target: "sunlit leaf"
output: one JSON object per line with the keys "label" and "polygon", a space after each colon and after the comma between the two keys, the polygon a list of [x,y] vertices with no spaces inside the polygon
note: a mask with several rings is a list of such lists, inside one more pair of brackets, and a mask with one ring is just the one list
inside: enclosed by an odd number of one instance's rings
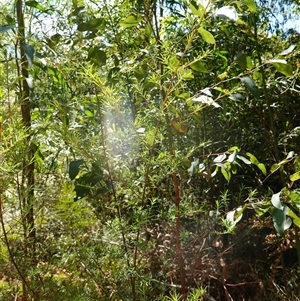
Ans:
{"label": "sunlit leaf", "polygon": [[237,155],[237,158],[242,161],[246,164],[250,165],[251,163],[249,160],[244,157],[240,155]]}
{"label": "sunlit leaf", "polygon": [[292,77],[293,75],[293,69],[292,65],[288,64],[280,63],[272,63],[272,64],[276,69],[278,71],[288,77]]}
{"label": "sunlit leaf", "polygon": [[282,236],[284,236],[284,231],[289,228],[292,224],[292,220],[288,217],[287,216],[288,210],[289,208],[285,205],[283,205],[283,209],[274,208],[272,213],[274,226],[277,232]]}
{"label": "sunlit leaf", "polygon": [[203,8],[202,5],[199,5],[197,9],[192,3],[188,2],[188,5],[193,14],[201,17],[203,12]]}
{"label": "sunlit leaf", "polygon": [[237,151],[235,151],[231,154],[230,154],[227,160],[227,161],[231,163],[235,161],[237,155]]}
{"label": "sunlit leaf", "polygon": [[189,167],[188,172],[190,175],[191,176],[195,173],[198,168],[199,163],[199,159],[195,159],[191,164],[190,169]]}
{"label": "sunlit leaf", "polygon": [[297,172],[291,175],[290,176],[290,180],[294,182],[295,181],[299,180],[300,178],[300,172]]}
{"label": "sunlit leaf", "polygon": [[259,162],[256,157],[252,154],[248,152],[245,154],[250,158],[250,162],[255,165],[258,165],[259,163]]}
{"label": "sunlit leaf", "polygon": [[201,27],[198,30],[198,31],[201,35],[204,41],[211,44],[215,44],[215,40],[213,35],[208,31]]}
{"label": "sunlit leaf", "polygon": [[231,178],[231,172],[227,169],[225,168],[221,168],[221,172],[225,179],[229,182]]}
{"label": "sunlit leaf", "polygon": [[255,1],[253,0],[241,0],[241,2],[247,6],[250,12],[252,12],[252,13],[256,11],[257,7]]}
{"label": "sunlit leaf", "polygon": [[261,171],[263,174],[264,175],[266,176],[267,172],[265,165],[262,163],[258,163],[257,166]]}
{"label": "sunlit leaf", "polygon": [[27,6],[35,8],[43,12],[45,12],[48,10],[45,8],[40,4],[36,1],[26,1],[25,4]]}
{"label": "sunlit leaf", "polygon": [[290,54],[296,47],[298,45],[294,45],[292,44],[291,46],[281,52],[280,55],[284,55],[282,56]]}
{"label": "sunlit leaf", "polygon": [[213,161],[215,163],[219,163],[224,161],[227,157],[227,155],[225,154],[221,154],[217,156]]}
{"label": "sunlit leaf", "polygon": [[231,6],[224,6],[220,8],[214,14],[219,17],[227,18],[233,21],[237,21],[238,19],[238,15],[235,8]]}
{"label": "sunlit leaf", "polygon": [[142,20],[142,16],[139,14],[130,14],[120,22],[120,25],[124,28],[136,27]]}

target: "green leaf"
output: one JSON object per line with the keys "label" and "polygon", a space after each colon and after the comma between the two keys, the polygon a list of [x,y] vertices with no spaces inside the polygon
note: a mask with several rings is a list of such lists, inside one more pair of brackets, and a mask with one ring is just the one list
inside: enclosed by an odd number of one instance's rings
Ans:
{"label": "green leaf", "polygon": [[288,212],[287,214],[293,219],[293,223],[299,228],[300,228],[300,219],[296,213],[295,213],[289,208]]}
{"label": "green leaf", "polygon": [[242,0],[242,3],[246,5],[248,8],[250,12],[254,13],[257,9],[257,8],[256,4],[254,0]]}
{"label": "green leaf", "polygon": [[249,77],[244,77],[242,78],[241,79],[242,83],[244,84],[246,88],[250,91],[253,96],[258,98],[260,95],[259,89],[258,88],[256,84],[253,79],[252,79]]}
{"label": "green leaf", "polygon": [[226,180],[229,182],[231,178],[231,173],[227,168],[223,168],[222,166],[221,171],[221,172]]}
{"label": "green leaf", "polygon": [[222,155],[218,155],[213,161],[215,163],[219,163],[223,161],[227,158],[227,155],[225,154],[220,154]]}
{"label": "green leaf", "polygon": [[245,154],[250,158],[250,162],[255,165],[258,165],[259,163],[259,162],[256,157],[252,154],[248,152]]}
{"label": "green leaf", "polygon": [[204,41],[211,44],[215,44],[215,40],[213,35],[208,31],[201,27],[198,30],[198,31],[201,35]]}
{"label": "green leaf", "polygon": [[71,180],[75,179],[79,172],[79,168],[81,164],[82,165],[85,161],[83,159],[79,159],[81,160],[78,160],[70,162],[69,167],[69,176]]}
{"label": "green leaf", "polygon": [[8,25],[4,25],[0,26],[0,33],[2,33],[7,32],[7,31],[12,29],[17,27],[16,26],[15,24],[6,24]]}
{"label": "green leaf", "polygon": [[250,165],[251,163],[249,160],[244,157],[240,155],[237,155],[237,158],[242,161],[246,164]]}
{"label": "green leaf", "polygon": [[276,63],[272,63],[272,64],[276,69],[278,71],[288,77],[292,77],[293,75],[293,67],[289,64],[287,64],[275,62]]}
{"label": "green leaf", "polygon": [[300,171],[295,173],[291,175],[290,176],[290,180],[294,182],[295,181],[299,180],[300,178]]}
{"label": "green leaf", "polygon": [[198,7],[198,9],[191,3],[189,1],[188,5],[191,10],[193,14],[201,17],[203,12],[203,6],[200,4]]}
{"label": "green leaf", "polygon": [[247,55],[243,53],[240,53],[236,55],[236,58],[235,58],[238,63],[242,68],[246,69],[247,65],[247,59],[246,61]]}
{"label": "green leaf", "polygon": [[142,20],[142,16],[139,14],[130,14],[120,22],[120,25],[124,28],[136,27],[141,21]]}
{"label": "green leaf", "polygon": [[43,12],[45,12],[48,10],[45,8],[40,4],[36,1],[27,1],[26,0],[25,5],[30,7],[35,8]]}
{"label": "green leaf", "polygon": [[237,155],[237,151],[236,150],[231,154],[230,154],[227,160],[227,161],[231,163],[235,161]]}
{"label": "green leaf", "polygon": [[81,23],[78,25],[77,30],[82,32],[85,31],[91,31],[95,29],[101,25],[103,24],[104,20],[103,18],[94,18],[96,19],[92,19],[87,22]]}
{"label": "green leaf", "polygon": [[283,210],[277,209],[279,208],[274,208],[272,213],[274,226],[277,232],[282,236],[284,236],[284,231],[290,227],[292,223],[292,221],[288,216],[287,218],[288,209],[289,209],[286,205],[282,206],[284,207]]}
{"label": "green leaf", "polygon": [[285,56],[286,55],[290,54],[295,49],[297,45],[291,45],[290,47],[282,51],[279,55]]}
{"label": "green leaf", "polygon": [[272,195],[271,202],[275,208],[280,209],[278,210],[283,210],[284,208],[282,204],[281,203],[280,198],[281,190],[279,193],[275,194]]}
{"label": "green leaf", "polygon": [[208,73],[209,72],[204,64],[199,60],[194,62],[189,66],[193,69],[193,70],[204,73]]}
{"label": "green leaf", "polygon": [[85,111],[84,111],[86,116],[89,117],[94,117],[93,111],[92,113],[91,111],[86,109]]}
{"label": "green leaf", "polygon": [[106,58],[107,60],[106,53],[102,50],[100,49],[95,47],[91,47],[88,52],[88,59],[93,63],[98,66],[102,66],[106,64]]}
{"label": "green leaf", "polygon": [[35,51],[33,46],[25,43],[22,46],[22,47],[25,53],[26,57],[28,61],[29,66],[32,67],[34,58],[34,55]]}
{"label": "green leaf", "polygon": [[257,163],[257,166],[261,171],[263,174],[264,175],[266,176],[267,172],[265,165],[263,163],[259,163],[258,165]]}
{"label": "green leaf", "polygon": [[192,176],[198,168],[199,163],[199,159],[195,159],[191,164],[190,168],[188,170],[188,174],[189,172],[190,176]]}

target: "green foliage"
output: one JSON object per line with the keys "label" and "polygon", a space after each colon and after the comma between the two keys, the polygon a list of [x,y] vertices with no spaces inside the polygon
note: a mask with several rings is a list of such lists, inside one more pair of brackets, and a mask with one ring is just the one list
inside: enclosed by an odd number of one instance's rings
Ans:
{"label": "green foliage", "polygon": [[[274,291],[269,274],[277,270],[275,256],[281,245],[292,241],[290,249],[296,248],[300,263],[300,245],[297,241],[300,226],[299,159],[299,49],[286,38],[274,35],[266,29],[264,5],[251,0],[243,0],[225,4],[221,1],[127,1],[67,1],[63,3],[26,1],[23,6],[26,21],[24,42],[21,47],[29,69],[21,73],[18,49],[13,51],[20,41],[19,27],[14,26],[16,2],[1,12],[0,38],[2,63],[0,67],[1,95],[0,133],[1,179],[0,219],[1,225],[0,271],[10,278],[10,283],[0,282],[0,299],[23,298],[30,300],[186,300],[243,299],[277,300],[276,291],[268,296],[255,289],[247,290],[253,283],[263,283],[268,293]],[[255,248],[267,250],[269,256],[247,261],[246,253],[256,254],[253,249],[238,256],[243,247],[241,241],[251,230],[259,235],[262,227],[269,227],[276,238],[263,236],[264,244]],[[241,260],[247,267],[247,273],[233,269],[234,259]],[[34,163],[34,181],[29,183],[27,167]],[[34,240],[27,218],[34,211]],[[24,90],[23,79],[30,88],[27,98],[18,97]],[[24,126],[24,104],[31,114]],[[277,292],[288,290],[279,282]],[[49,17],[49,28],[40,25]],[[259,263],[266,262],[272,271]],[[242,279],[242,274],[255,279]]]}

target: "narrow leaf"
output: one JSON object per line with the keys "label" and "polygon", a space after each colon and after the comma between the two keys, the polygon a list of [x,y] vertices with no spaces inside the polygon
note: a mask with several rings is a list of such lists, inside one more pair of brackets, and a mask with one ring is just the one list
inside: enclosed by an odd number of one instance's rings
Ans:
{"label": "narrow leaf", "polygon": [[227,161],[231,163],[235,161],[237,155],[237,151],[235,151],[231,154],[230,154],[227,160]]}
{"label": "narrow leaf", "polygon": [[294,182],[295,181],[299,180],[300,178],[300,171],[298,172],[297,172],[293,174],[290,176],[290,180]]}
{"label": "narrow leaf", "polygon": [[6,24],[8,25],[4,25],[0,26],[0,33],[2,33],[6,32],[11,29],[15,28],[17,26],[14,24]]}
{"label": "narrow leaf", "polygon": [[197,8],[196,7],[191,4],[193,3],[188,3],[188,5],[191,10],[193,14],[201,17],[202,15],[203,9],[202,5],[198,5],[200,6]]}
{"label": "narrow leaf", "polygon": [[250,165],[251,163],[249,160],[244,157],[240,155],[237,155],[237,158],[242,161],[246,164]]}
{"label": "narrow leaf", "polygon": [[40,4],[36,1],[26,1],[25,4],[27,6],[35,8],[43,12],[45,12],[48,10],[45,8]]}
{"label": "narrow leaf", "polygon": [[26,57],[28,61],[29,66],[32,67],[34,58],[34,55],[35,51],[33,46],[25,43],[22,46],[22,47],[25,53]]}
{"label": "narrow leaf", "polygon": [[282,56],[290,54],[296,47],[298,45],[291,45],[291,46],[281,52],[280,55],[284,55]]}

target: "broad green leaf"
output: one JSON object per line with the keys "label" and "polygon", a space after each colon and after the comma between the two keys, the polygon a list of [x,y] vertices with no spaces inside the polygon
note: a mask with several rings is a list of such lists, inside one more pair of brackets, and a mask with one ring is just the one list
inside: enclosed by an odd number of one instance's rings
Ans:
{"label": "broad green leaf", "polygon": [[142,16],[139,14],[130,14],[120,22],[120,25],[124,28],[136,27],[142,20]]}
{"label": "broad green leaf", "polygon": [[88,59],[93,63],[98,66],[102,66],[106,64],[106,58],[107,60],[106,53],[102,50],[98,49],[100,48],[91,47],[88,52]]}
{"label": "broad green leaf", "polygon": [[79,172],[79,168],[81,164],[82,165],[85,161],[83,159],[79,159],[81,160],[78,160],[70,162],[69,167],[69,176],[71,180],[75,179]]}
{"label": "broad green leaf", "polygon": [[249,11],[253,13],[255,12],[257,8],[256,4],[254,0],[242,0],[242,3],[246,5],[248,7]]}
{"label": "broad green leaf", "polygon": [[276,69],[278,71],[288,77],[292,77],[293,75],[293,67],[289,64],[287,64],[275,62],[276,63],[272,63],[272,64]]}
{"label": "broad green leaf", "polygon": [[227,160],[227,161],[231,163],[235,161],[237,155],[237,151],[236,150],[231,154],[230,154]]}
{"label": "broad green leaf", "polygon": [[281,52],[279,55],[283,55],[282,56],[290,54],[296,47],[298,45],[291,45],[291,46]]}
{"label": "broad green leaf", "polygon": [[204,41],[211,44],[215,44],[215,40],[213,35],[208,31],[201,27],[198,30],[198,31],[201,35]]}
{"label": "broad green leaf", "polygon": [[249,160],[244,157],[240,155],[237,155],[237,158],[242,161],[246,164],[250,165],[251,163]]}
{"label": "broad green leaf", "polygon": [[258,165],[257,163],[257,166],[261,171],[263,174],[264,175],[266,176],[267,172],[265,165],[263,163],[259,163]]}
{"label": "broad green leaf", "polygon": [[259,162],[256,157],[252,154],[248,152],[245,154],[250,158],[250,162],[255,165],[258,165],[259,163]]}
{"label": "broad green leaf", "polygon": [[227,18],[233,21],[237,21],[238,19],[238,15],[236,11],[235,7],[231,6],[224,6],[220,8],[215,12],[215,14],[216,16],[224,18]]}
{"label": "broad green leaf", "polygon": [[193,69],[193,70],[204,73],[208,73],[209,72],[204,64],[199,60],[194,62],[189,66]]}
{"label": "broad green leaf", "polygon": [[92,113],[90,110],[86,110],[84,111],[86,116],[89,117],[94,117],[93,111]]}
{"label": "broad green leaf", "polygon": [[191,10],[193,14],[201,17],[203,12],[203,8],[202,5],[199,5],[197,9],[192,3],[188,2],[188,5]]}
{"label": "broad green leaf", "polygon": [[8,25],[4,25],[0,26],[0,33],[3,33],[14,28],[16,28],[16,25],[14,24],[6,24]]}
{"label": "broad green leaf", "polygon": [[221,172],[226,180],[229,182],[231,178],[231,173],[228,169],[224,168],[221,168]]}
{"label": "broad green leaf", "polygon": [[34,55],[35,51],[33,46],[25,43],[22,46],[22,47],[25,53],[26,57],[28,61],[29,66],[32,67],[34,58]]}
{"label": "broad green leaf", "polygon": [[26,1],[25,4],[27,6],[35,8],[43,12],[45,12],[48,10],[45,8],[40,4],[36,1],[32,0],[34,1]]}
{"label": "broad green leaf", "polygon": [[104,21],[103,18],[94,18],[96,19],[92,19],[87,22],[82,23],[78,24],[77,30],[82,32],[85,31],[90,31],[95,29],[101,25],[102,25]]}
{"label": "broad green leaf", "polygon": [[294,182],[295,181],[299,180],[300,178],[300,172],[297,172],[291,175],[290,176],[290,180]]}
{"label": "broad green leaf", "polygon": [[224,161],[227,157],[227,155],[225,154],[220,154],[222,155],[218,155],[213,161],[215,163],[219,163]]}
{"label": "broad green leaf", "polygon": [[240,148],[236,146],[233,146],[229,148],[228,151],[228,152],[232,152],[236,151],[239,152],[240,150]]}
{"label": "broad green leaf", "polygon": [[260,95],[259,89],[258,88],[256,84],[253,79],[252,79],[249,77],[244,77],[242,78],[241,79],[242,83],[244,84],[246,88],[250,91],[253,96],[258,98]]}
{"label": "broad green leaf", "polygon": [[281,203],[280,198],[281,190],[280,192],[272,195],[271,202],[273,205],[275,207],[280,210],[283,210],[284,208],[282,204]]}

